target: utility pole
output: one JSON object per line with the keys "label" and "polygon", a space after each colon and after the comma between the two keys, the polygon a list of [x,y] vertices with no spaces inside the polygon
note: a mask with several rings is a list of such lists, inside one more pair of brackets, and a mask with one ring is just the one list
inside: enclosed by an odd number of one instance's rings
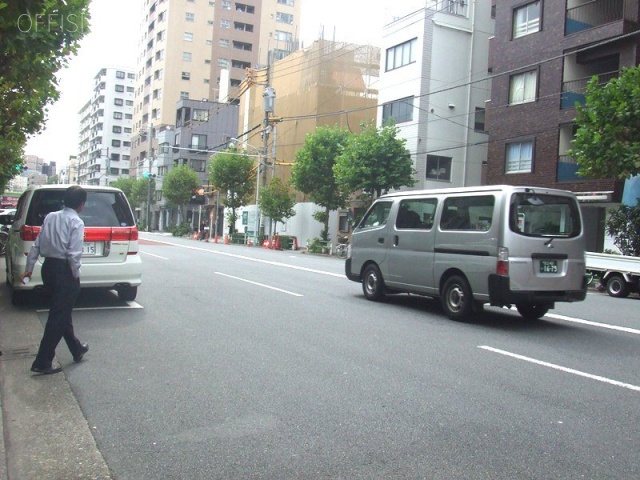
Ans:
{"label": "utility pole", "polygon": [[147,135],[148,147],[148,160],[149,170],[147,179],[148,181],[147,204],[146,221],[147,225],[147,232],[151,232],[151,191],[152,171],[153,149],[153,123],[150,123],[149,130]]}

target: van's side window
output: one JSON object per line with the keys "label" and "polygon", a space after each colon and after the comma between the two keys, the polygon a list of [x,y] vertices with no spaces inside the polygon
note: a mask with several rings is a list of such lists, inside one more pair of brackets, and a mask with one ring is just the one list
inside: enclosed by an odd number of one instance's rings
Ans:
{"label": "van's side window", "polygon": [[361,222],[359,226],[362,228],[382,226],[386,224],[391,208],[392,202],[381,201],[374,204],[367,213]]}
{"label": "van's side window", "polygon": [[433,219],[437,204],[437,199],[412,199],[401,201],[396,221],[396,229],[431,229],[433,225]]}
{"label": "van's side window", "polygon": [[494,212],[495,197],[492,195],[449,197],[445,199],[439,227],[443,230],[462,230],[485,231],[489,230],[491,226]]}

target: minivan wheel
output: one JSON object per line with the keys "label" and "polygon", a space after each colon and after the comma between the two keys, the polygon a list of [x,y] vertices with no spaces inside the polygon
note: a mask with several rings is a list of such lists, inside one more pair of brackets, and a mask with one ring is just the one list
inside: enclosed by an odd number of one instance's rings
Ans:
{"label": "minivan wheel", "polygon": [[455,275],[445,281],[441,294],[441,302],[443,310],[448,317],[453,320],[462,320],[467,318],[472,314],[474,305],[472,292],[467,280],[463,276]]}
{"label": "minivan wheel", "polygon": [[384,295],[384,284],[381,273],[378,267],[372,264],[366,267],[363,276],[362,286],[365,297],[369,300],[375,301],[381,299]]}
{"label": "minivan wheel", "polygon": [[609,277],[606,284],[606,290],[609,295],[613,297],[624,298],[630,294],[630,290],[629,286],[625,280],[621,275],[615,274]]}
{"label": "minivan wheel", "polygon": [[136,299],[137,293],[137,287],[127,286],[121,286],[116,289],[119,299],[123,301],[132,301]]}
{"label": "minivan wheel", "polygon": [[549,307],[543,304],[529,303],[519,303],[515,306],[522,317],[528,320],[536,320],[541,318],[549,311]]}

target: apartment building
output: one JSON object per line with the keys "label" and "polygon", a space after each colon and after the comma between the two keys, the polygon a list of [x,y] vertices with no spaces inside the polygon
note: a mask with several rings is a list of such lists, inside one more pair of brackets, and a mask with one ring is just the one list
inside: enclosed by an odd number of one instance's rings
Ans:
{"label": "apartment building", "polygon": [[406,139],[406,146],[412,156],[416,173],[414,188],[421,189],[480,185],[482,175],[482,165],[486,161],[488,136],[485,127],[485,103],[490,99],[490,81],[487,75],[489,42],[494,30],[490,0],[467,1],[463,0],[428,0],[425,7],[396,19],[384,27],[382,38],[383,49],[380,68],[378,126],[394,123],[399,129],[399,137]]}
{"label": "apartment building", "polygon": [[625,182],[606,179],[585,179],[578,176],[576,163],[568,154],[576,128],[574,123],[576,103],[583,103],[587,81],[596,75],[603,84],[616,75],[623,68],[640,64],[640,35],[640,16],[638,0],[569,0],[565,1],[539,0],[492,0],[495,19],[495,37],[491,42],[489,67],[493,76],[491,99],[487,112],[487,123],[490,136],[486,180],[488,184],[506,183],[520,185],[526,184],[560,188],[575,192],[581,201],[588,235],[588,250],[601,251],[604,245],[603,225],[607,208],[621,201]]}
{"label": "apartment building", "polygon": [[[176,105],[179,100],[214,101],[232,101],[235,97],[234,89],[240,85],[249,67],[267,63],[270,57],[280,55],[287,47],[291,50],[297,46],[295,40],[299,29],[301,0],[244,0],[240,2],[228,0],[207,1],[203,0],[142,0],[142,16],[135,98],[131,164],[132,174],[143,172],[157,173],[153,165],[157,145],[156,130],[176,124]],[[274,39],[263,44],[265,39]]]}
{"label": "apartment building", "polygon": [[133,70],[119,67],[104,67],[95,75],[92,96],[79,111],[80,119],[80,128],[78,154],[77,158],[78,166],[76,182],[80,184],[95,185],[106,185],[122,176],[129,177],[131,139],[133,116],[135,75]]}

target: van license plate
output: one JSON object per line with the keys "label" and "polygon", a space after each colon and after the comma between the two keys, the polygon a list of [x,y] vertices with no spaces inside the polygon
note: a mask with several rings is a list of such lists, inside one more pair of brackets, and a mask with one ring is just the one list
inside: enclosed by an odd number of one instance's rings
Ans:
{"label": "van license plate", "polygon": [[83,247],[83,255],[96,255],[96,242],[84,242]]}
{"label": "van license plate", "polygon": [[557,262],[556,260],[541,260],[540,263],[540,272],[543,273],[558,273],[558,269]]}

